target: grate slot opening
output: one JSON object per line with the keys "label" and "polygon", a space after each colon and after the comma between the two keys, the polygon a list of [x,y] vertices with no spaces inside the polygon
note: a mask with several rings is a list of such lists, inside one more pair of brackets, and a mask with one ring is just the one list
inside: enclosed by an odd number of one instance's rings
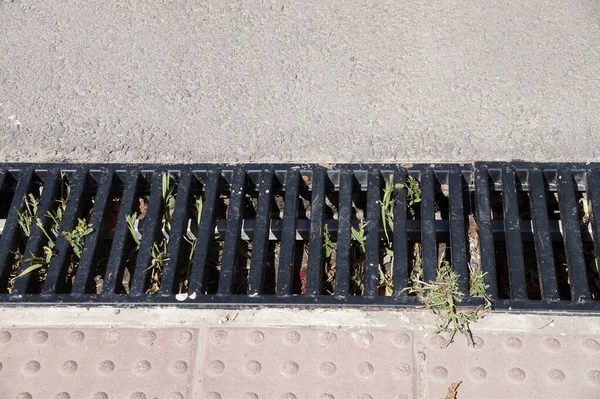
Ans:
{"label": "grate slot opening", "polygon": [[558,199],[558,194],[555,190],[554,192],[548,192],[547,194],[548,218],[551,220],[560,221],[561,217],[560,218],[560,213]]}
{"label": "grate slot opening", "polygon": [[[123,245],[123,265],[119,267],[115,293],[120,294],[129,294],[132,287],[132,277],[134,274],[139,252],[133,233],[141,241],[144,228],[146,221],[146,217],[150,199],[151,181],[153,174],[151,171],[138,174],[134,198],[131,209],[120,208],[119,217],[127,221],[127,225]],[[112,255],[112,245],[111,247],[111,257]]]}
{"label": "grate slot opening", "polygon": [[336,288],[337,259],[338,237],[338,228],[339,215],[338,211],[339,207],[339,191],[336,190],[334,185],[329,178],[326,178],[325,189],[325,206],[323,215],[324,219],[323,244],[323,267],[321,273],[321,283],[320,294],[325,295],[334,295]]}
{"label": "grate slot opening", "polygon": [[[158,172],[152,177],[151,190],[148,199],[144,228],[142,233],[140,247],[146,248],[150,246],[150,250],[139,251],[134,271],[134,285],[131,286],[133,293],[137,295],[142,290],[147,296],[160,293],[161,284],[168,253],[168,245],[172,227],[174,212],[178,196],[178,174],[169,172]],[[143,280],[143,287],[137,282]]]}
{"label": "grate slot opening", "polygon": [[95,252],[92,256],[92,265],[85,286],[85,293],[90,294],[101,294],[104,287],[104,281],[107,270],[113,240],[121,205],[121,198],[123,194],[124,184],[120,177],[111,172],[108,183],[110,187],[108,202],[104,211],[101,216],[102,217],[100,226],[91,225],[97,231],[98,237],[98,246]]}
{"label": "grate slot opening", "polygon": [[468,185],[467,183],[465,192],[464,190],[465,204],[465,208],[467,211],[465,231],[466,247],[466,256],[469,275],[469,282],[468,287],[470,292],[473,287],[471,273],[475,270],[483,272],[481,261],[481,249],[479,235],[479,226],[476,205],[476,193],[473,185]]}
{"label": "grate slot opening", "polygon": [[[490,191],[490,200],[491,216],[492,220],[496,221],[500,221],[504,220],[503,201],[502,192],[496,190],[492,188]],[[490,178],[490,184],[493,188],[493,183]]]}
{"label": "grate slot opening", "polygon": [[[3,180],[0,189],[0,219],[3,219],[5,224],[7,218],[9,214],[11,203],[12,203],[16,188],[18,179],[18,176],[14,176],[13,174],[8,172],[3,172]],[[37,197],[41,194],[38,189]]]}
{"label": "grate slot opening", "polygon": [[[504,237],[504,228],[503,224],[504,218],[504,199],[501,186],[488,174],[488,185],[490,188],[490,197],[491,219],[493,225],[498,225],[502,224],[502,234],[494,234],[494,254],[496,270],[496,280],[499,299],[511,299],[511,293],[508,258],[506,244]],[[502,223],[493,223],[497,221]]]}
{"label": "grate slot opening", "polygon": [[262,292],[266,295],[276,295],[276,283],[278,279],[278,268],[276,267],[279,263],[280,259],[281,247],[281,241],[270,240],[267,244],[267,248],[265,266],[264,287]]}
{"label": "grate slot opening", "polygon": [[352,200],[351,225],[352,223],[352,237],[350,247],[350,277],[349,294],[352,296],[360,296],[364,295],[364,287],[365,279],[364,272],[366,245],[365,247],[366,237],[366,211],[367,195],[366,191],[354,191],[355,184],[353,185]]}
{"label": "grate slot opening", "polygon": [[[160,291],[164,293],[172,293],[179,294],[188,293],[194,257],[198,241],[202,239],[199,235],[199,230],[204,204],[205,173],[192,173],[192,176],[179,184],[188,185],[183,187],[184,192],[180,194],[179,201],[184,203],[184,209],[180,210],[180,214],[174,213],[173,218],[175,219],[172,234],[181,234],[181,238],[174,245],[169,245],[167,263],[165,269],[175,269],[173,270],[165,270],[166,276],[161,284],[167,284],[167,286],[161,286]],[[176,203],[177,207],[181,207],[181,203]],[[176,254],[171,252],[176,250]]]}
{"label": "grate slot opening", "polygon": [[[247,236],[242,237],[241,233],[237,240],[234,251],[236,253],[233,265],[233,284],[232,293],[235,295],[246,295],[248,292],[249,276],[251,263],[253,244],[253,240]],[[243,179],[243,186],[239,187],[231,183],[233,191],[243,191],[244,195],[241,199],[241,206],[242,210],[241,214],[242,218],[253,220],[257,220],[258,196],[258,185],[253,182],[247,174]],[[233,214],[229,208],[227,223],[227,230],[230,231],[230,218]],[[225,240],[229,239],[226,232]],[[232,223],[237,223],[234,219]]]}
{"label": "grate slot opening", "polygon": [[[15,280],[16,285],[21,284],[20,290],[32,294],[38,294],[48,287],[53,291],[52,287],[63,289],[65,280],[54,279],[62,272],[60,262],[56,262],[57,245],[63,231],[72,229],[65,225],[64,217],[69,203],[74,182],[74,174],[70,171],[59,171],[58,176],[48,175],[49,179],[56,179],[56,187],[52,196],[51,205],[46,209],[39,209],[36,218],[41,220],[41,226],[38,225],[40,240],[24,250],[31,255],[23,254],[25,258],[21,267],[21,273],[29,268],[35,268],[20,283]],[[50,180],[45,188],[49,189]],[[43,186],[41,190],[43,196]],[[69,247],[65,246],[66,251]],[[32,228],[32,237],[34,232]],[[52,276],[49,282],[49,276]]]}
{"label": "grate slot opening", "polygon": [[559,296],[561,300],[571,300],[571,294],[569,280],[569,274],[565,248],[563,241],[553,241],[552,246],[554,254],[554,259],[556,267],[557,281]]}
{"label": "grate slot opening", "polygon": [[[436,225],[437,226],[440,220],[450,224],[450,216],[449,187],[447,174],[435,173],[434,184],[435,189],[434,204]],[[445,261],[452,265],[452,253],[448,236],[445,234],[441,234],[436,227],[436,237],[437,244],[436,249],[437,260],[436,269],[442,261]]]}
{"label": "grate slot opening", "polygon": [[[12,238],[6,237],[10,241],[10,248],[8,256],[6,260],[8,266],[5,268],[0,265],[0,269],[8,270],[8,274],[4,272],[0,283],[0,292],[9,294],[13,293],[18,276],[26,269],[27,261],[26,250],[29,239],[36,229],[37,223],[37,218],[43,217],[40,213],[43,213],[43,208],[40,212],[39,207],[44,186],[44,178],[46,177],[39,173],[34,173],[31,182],[24,182],[28,177],[22,173],[8,173],[3,184],[3,189],[6,194],[6,203],[7,205],[6,214],[7,219],[15,200],[19,202],[18,208],[15,209],[16,225],[16,231]],[[23,188],[25,192],[21,200],[14,198],[19,182],[28,186]]]}
{"label": "grate slot opening", "polygon": [[554,260],[556,271],[557,286],[560,300],[572,300],[570,284],[569,269],[563,232],[564,224],[561,218],[559,194],[557,191],[547,193],[548,203],[548,216],[550,220],[559,222],[560,229],[552,243],[552,248],[554,256]]}
{"label": "grate slot opening", "polygon": [[66,221],[69,225],[62,227],[59,233],[65,237],[68,241],[66,257],[66,264],[60,264],[61,269],[56,290],[57,293],[71,293],[77,274],[80,261],[87,237],[92,233],[94,228],[91,224],[91,213],[95,202],[98,189],[98,183],[94,176],[87,172],[83,177],[85,187],[82,195],[77,202],[75,220],[71,222]]}
{"label": "grate slot opening", "polygon": [[581,204],[579,200],[583,198],[577,179],[577,175],[561,168],[558,173],[556,179],[558,190],[557,194],[562,240],[555,244],[558,286],[561,299],[568,300],[579,300],[582,296],[591,297],[590,286],[585,258],[582,236],[582,231],[584,227],[580,208]]}
{"label": "grate slot opening", "polygon": [[[600,279],[598,267],[598,263],[596,257],[596,249],[589,233],[592,217],[590,200],[586,191],[580,190],[575,191],[575,197],[577,204],[578,212],[577,212],[580,225],[586,269],[586,274],[589,286],[591,296],[593,300],[600,300]],[[580,181],[574,173],[575,182],[580,183]],[[587,181],[584,185],[587,186]]]}
{"label": "grate slot opening", "polygon": [[[576,198],[578,205],[578,214],[582,229],[583,245],[587,276],[591,295],[593,300],[600,300],[600,284],[599,263],[597,259],[597,246],[593,239],[593,235],[589,235],[589,231],[592,226],[593,222],[592,201],[587,191],[581,191],[576,191]],[[585,181],[586,190],[589,185],[590,176],[586,176]]]}
{"label": "grate slot opening", "polygon": [[596,254],[595,244],[589,241],[585,241],[583,245],[585,258],[585,262],[587,267],[587,276],[589,283],[590,290],[593,300],[600,300],[600,286],[599,263]]}
{"label": "grate slot opening", "polygon": [[394,255],[393,251],[394,233],[394,220],[395,212],[394,193],[396,190],[394,182],[394,173],[383,174],[381,181],[380,196],[378,201],[380,209],[389,209],[389,214],[382,213],[380,223],[385,229],[380,233],[379,250],[378,277],[378,296],[391,296],[394,292],[394,274],[393,265]]}
{"label": "grate slot opening", "polygon": [[[533,241],[525,241],[526,234],[522,230],[521,239],[523,242],[523,256],[525,272],[525,287],[527,298],[531,300],[541,300],[541,295],[540,278],[538,270],[538,260],[535,246]],[[521,226],[525,222],[532,224],[533,219],[531,205],[532,198],[530,196],[530,192],[523,190],[527,183],[526,177],[517,175],[517,188],[518,190],[517,195],[519,215],[519,222]]]}
{"label": "grate slot opening", "polygon": [[[208,254],[206,262],[206,271],[204,285],[205,289],[204,293],[210,295],[217,294],[219,287],[219,283],[221,271],[225,233],[224,229],[217,227],[211,234],[209,241]],[[229,208],[231,197],[231,193],[229,183],[226,179],[226,175],[222,173],[219,183],[219,193],[215,207],[216,226],[219,226],[220,220],[226,219],[229,212]],[[227,176],[230,182],[231,175]]]}
{"label": "grate slot opening", "polygon": [[[417,279],[422,280],[423,267],[422,254],[422,246],[420,241],[414,241],[410,240],[407,245],[408,251],[407,250],[408,260],[409,286],[412,287],[416,287],[415,283]],[[416,293],[409,293],[410,296],[416,296]]]}

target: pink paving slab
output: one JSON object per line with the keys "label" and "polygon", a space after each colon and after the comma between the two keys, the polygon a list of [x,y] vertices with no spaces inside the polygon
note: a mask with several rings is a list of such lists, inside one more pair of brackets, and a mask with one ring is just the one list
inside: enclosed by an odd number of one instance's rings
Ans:
{"label": "pink paving slab", "polygon": [[156,329],[150,330],[128,329],[78,329],[22,329],[0,330],[0,399],[189,399],[192,375],[198,336],[196,329]]}
{"label": "pink paving slab", "polygon": [[417,376],[414,363],[412,338],[410,333],[378,330],[360,330],[305,328],[209,328],[205,336],[202,372],[203,378],[200,399],[402,399],[412,398]]}
{"label": "pink paving slab", "polygon": [[458,389],[458,398],[514,399],[535,398],[560,398],[595,399],[600,398],[600,337],[557,336],[536,334],[483,334],[473,337],[476,345],[468,347],[461,338],[443,350],[445,339],[440,336],[433,336],[429,339],[426,360],[427,398],[444,398],[450,384],[462,381]]}

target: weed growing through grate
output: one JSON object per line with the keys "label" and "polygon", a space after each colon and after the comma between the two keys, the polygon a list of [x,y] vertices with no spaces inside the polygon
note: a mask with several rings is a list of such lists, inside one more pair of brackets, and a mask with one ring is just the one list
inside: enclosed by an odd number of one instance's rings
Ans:
{"label": "weed growing through grate", "polygon": [[127,223],[131,236],[134,241],[136,245],[134,249],[132,251],[136,253],[139,249],[141,241],[141,237],[138,234],[136,230],[135,223],[138,218],[138,216],[137,212],[135,212],[130,215],[126,216]]}
{"label": "weed growing through grate", "polygon": [[481,298],[485,301],[484,302],[483,309],[487,311],[492,309],[492,303],[487,293],[488,286],[485,283],[484,277],[486,274],[480,269],[475,269],[470,266],[469,265],[470,279],[469,296]]}
{"label": "weed growing through grate", "polygon": [[91,225],[88,224],[85,219],[81,218],[77,218],[77,224],[74,229],[70,232],[63,232],[63,234],[71,246],[72,247],[74,259],[71,260],[76,264],[81,258],[85,241],[85,237],[92,233],[94,230]]}
{"label": "weed growing through grate", "polygon": [[[179,293],[187,292],[189,283],[189,275],[192,266],[197,243],[198,241],[198,237],[189,237],[185,234],[184,238],[190,246],[188,255],[180,272],[180,278],[178,292]],[[203,200],[200,195],[194,198],[193,209],[192,208],[193,215],[192,219],[196,224],[199,229],[203,206]]]}
{"label": "weed growing through grate", "polygon": [[[26,262],[31,264],[17,276],[13,278],[13,285],[15,280],[29,274],[34,271],[38,270],[39,279],[42,284],[45,280],[48,268],[54,255],[54,251],[56,244],[56,240],[60,232],[60,228],[66,207],[70,194],[71,188],[71,184],[66,173],[61,172],[59,184],[60,188],[60,195],[57,201],[58,205],[55,210],[48,211],[46,216],[52,221],[50,231],[47,231],[40,219],[36,217],[36,223],[46,238],[46,243],[43,247],[42,252],[43,256],[36,256],[32,253],[30,258],[22,259],[21,262]],[[33,220],[30,215],[19,215],[19,223],[22,219],[26,224]],[[30,234],[32,225],[28,223],[27,227]],[[28,208],[26,207],[26,214]]]}
{"label": "weed growing through grate", "polygon": [[469,283],[470,281],[469,295],[473,297],[478,297],[484,299],[484,309],[488,310],[492,309],[492,303],[487,293],[488,286],[485,283],[484,277],[488,273],[484,273],[481,267],[481,255],[479,246],[478,223],[472,215],[469,215],[468,242],[469,240]]}
{"label": "weed growing through grate", "polygon": [[175,184],[172,184],[172,178],[169,172],[165,172],[162,176],[162,201],[163,207],[162,212],[162,226],[167,236],[162,238],[159,242],[155,242],[151,250],[151,258],[150,265],[147,270],[150,270],[150,282],[145,294],[155,294],[159,292],[164,265],[167,258],[167,254],[168,236],[171,231],[171,223],[174,211],[176,195],[175,192]]}
{"label": "weed growing through grate", "polygon": [[336,268],[335,264],[336,258],[336,247],[335,243],[331,240],[331,236],[327,224],[324,227],[323,253],[324,255],[324,274],[325,280],[323,289],[327,294],[333,295],[335,288],[335,276]]}
{"label": "weed growing through grate", "polygon": [[[167,259],[167,254],[168,236],[171,230],[171,222],[175,206],[175,184],[172,184],[172,176],[167,171],[162,174],[161,188],[162,214],[162,227],[167,235],[153,244],[150,253],[150,264],[146,271],[150,271],[148,286],[146,290],[146,294],[155,294],[159,292],[164,264]],[[128,261],[132,262],[134,257],[140,249],[141,241],[141,237],[136,228],[136,221],[143,218],[147,209],[147,205],[143,199],[140,199],[140,216],[136,211],[126,217],[126,219],[130,234],[135,244],[128,257]],[[128,278],[124,276],[124,287],[126,282]]]}
{"label": "weed growing through grate", "polygon": [[[37,212],[40,199],[31,193],[29,193],[24,199],[24,207],[23,211],[17,213],[18,221],[23,237],[29,238]],[[11,269],[7,291],[10,295],[13,292],[15,279],[18,276],[20,267],[23,260],[23,255],[18,246],[13,253],[14,257],[14,261]]]}
{"label": "weed growing through grate", "polygon": [[364,295],[364,261],[366,250],[366,235],[365,228],[368,222],[365,222],[364,213],[360,208],[356,207],[355,208],[356,215],[359,221],[358,229],[351,227],[351,232],[353,239],[359,244],[351,246],[351,259],[353,267],[353,270],[351,278],[350,291],[350,295]]}
{"label": "weed growing through grate", "polygon": [[384,258],[383,265],[380,264],[378,269],[379,277],[379,288],[384,290],[385,295],[390,296],[393,292],[393,270],[392,266],[394,253],[393,255],[392,241],[389,232],[393,233],[394,229],[394,216],[395,202],[393,196],[394,190],[407,188],[407,207],[412,214],[414,214],[413,205],[421,201],[421,190],[418,181],[409,175],[405,184],[393,184],[393,175],[390,175],[388,180],[385,182],[385,186],[381,203],[381,217],[386,241],[384,244]]}
{"label": "weed growing through grate", "polygon": [[411,276],[412,285],[404,290],[412,294],[416,294],[421,302],[425,305],[427,309],[431,309],[439,318],[438,327],[435,333],[444,333],[448,335],[446,340],[445,347],[453,342],[454,338],[457,333],[463,334],[471,344],[475,345],[472,336],[470,325],[483,317],[486,311],[491,310],[492,305],[487,294],[487,286],[484,280],[485,274],[479,269],[470,267],[470,286],[469,295],[483,298],[485,304],[471,310],[459,310],[459,306],[465,294],[460,292],[458,286],[458,276],[453,270],[449,262],[445,260],[442,252],[440,257],[435,280],[428,282],[423,281],[422,264],[420,254],[414,257],[419,261]]}
{"label": "weed growing through grate", "polygon": [[18,223],[25,237],[30,237],[31,231],[39,203],[40,200],[31,193],[25,197],[24,202],[24,210],[21,212],[17,212],[18,218]]}
{"label": "weed growing through grate", "polygon": [[462,300],[464,294],[458,290],[458,276],[453,270],[448,261],[443,260],[438,267],[435,280],[431,282],[426,282],[421,279],[414,281],[411,287],[405,288],[411,293],[415,293],[425,306],[439,316],[439,321],[436,333],[444,333],[448,334],[445,345],[448,346],[454,339],[455,335],[459,332],[465,336],[470,342],[474,344],[471,334],[470,323],[480,320],[482,316],[483,307],[479,307],[474,310],[468,310],[464,311],[458,310],[458,306]]}

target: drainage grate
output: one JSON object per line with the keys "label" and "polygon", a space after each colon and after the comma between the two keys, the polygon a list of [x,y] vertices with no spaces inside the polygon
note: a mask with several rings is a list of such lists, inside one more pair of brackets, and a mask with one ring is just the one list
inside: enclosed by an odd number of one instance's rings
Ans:
{"label": "drainage grate", "polygon": [[600,310],[600,287],[594,242],[600,239],[600,212],[593,212],[600,204],[600,166],[569,164],[481,163],[473,165],[297,165],[45,165],[5,164],[0,172],[0,222],[3,228],[0,243],[0,301],[6,304],[97,303],[215,305],[240,304],[287,305],[418,306],[417,297],[406,292],[413,274],[421,269],[425,280],[434,280],[438,263],[448,261],[456,273],[466,306],[480,304],[482,299],[468,296],[470,269],[480,267],[496,308]]}

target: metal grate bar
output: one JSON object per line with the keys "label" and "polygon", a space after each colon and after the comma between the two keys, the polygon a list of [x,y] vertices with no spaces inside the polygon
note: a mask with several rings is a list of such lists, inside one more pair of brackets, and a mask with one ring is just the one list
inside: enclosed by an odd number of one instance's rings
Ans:
{"label": "metal grate bar", "polygon": [[[26,247],[23,253],[23,261],[19,268],[19,275],[30,267],[32,263],[25,260],[40,255],[42,244],[46,237],[37,222],[38,218],[41,223],[45,231],[50,232],[50,219],[47,214],[51,211],[56,202],[56,194],[58,189],[60,172],[58,169],[50,169],[47,173],[44,179],[44,186],[43,190],[35,217],[35,222],[32,224],[30,236],[27,241]],[[28,289],[37,273],[29,273],[16,279],[14,283],[13,293],[27,293]]]}
{"label": "metal grate bar", "polygon": [[575,187],[572,174],[568,169],[560,169],[558,173],[557,179],[559,202],[559,207],[562,219],[563,225],[564,244],[565,246],[572,300],[577,302],[590,297],[590,293],[586,275],[586,268],[582,245],[577,203],[575,196]]}
{"label": "metal grate bar", "polygon": [[140,171],[137,169],[131,169],[127,175],[124,184],[124,190],[121,198],[121,202],[114,234],[102,291],[102,295],[109,295],[120,292],[123,284],[119,280],[123,275],[123,267],[126,255],[129,250],[132,241],[126,219],[132,212],[137,193],[140,176]]}
{"label": "metal grate bar", "polygon": [[392,247],[394,252],[393,267],[393,278],[394,296],[406,295],[402,290],[408,286],[408,255],[407,244],[408,240],[407,233],[407,190],[405,186],[407,181],[407,174],[405,169],[397,169],[394,173],[394,186],[402,185],[402,189],[394,188],[394,227]]}
{"label": "metal grate bar", "polygon": [[326,175],[324,170],[314,168],[312,174],[311,227],[308,254],[308,266],[306,286],[306,295],[317,295],[320,291],[322,266],[323,262],[323,217],[325,202],[325,181]]}
{"label": "metal grate bar", "polygon": [[238,254],[240,233],[244,199],[246,188],[246,173],[244,169],[236,168],[234,171],[231,186],[231,196],[228,209],[227,228],[223,249],[223,254],[218,289],[219,295],[232,295],[235,268]]}
{"label": "metal grate bar", "polygon": [[495,258],[494,240],[491,219],[490,195],[489,178],[489,174],[486,167],[475,167],[475,174],[476,200],[476,211],[477,233],[479,240],[479,257],[481,264],[482,271],[484,272],[484,280],[488,288],[489,295],[493,299],[498,298],[497,276]]}
{"label": "metal grate bar", "polygon": [[256,227],[252,245],[252,250],[248,290],[248,294],[253,295],[262,294],[264,287],[266,271],[266,254],[268,241],[270,220],[272,189],[273,185],[273,175],[272,170],[265,170],[260,174],[259,193],[256,217]]}
{"label": "metal grate bar", "polygon": [[75,173],[72,179],[72,185],[63,217],[58,236],[56,241],[55,254],[48,268],[43,288],[42,293],[47,294],[58,292],[67,292],[66,276],[70,258],[72,251],[66,238],[62,233],[72,231],[75,226],[83,195],[87,185],[87,171],[84,169],[78,169]]}
{"label": "metal grate bar", "polygon": [[523,252],[523,247],[519,222],[519,213],[516,180],[516,174],[513,167],[507,166],[502,170],[503,184],[503,206],[508,260],[510,279],[510,290],[512,299],[519,300],[526,300],[525,270]]}
{"label": "metal grate bar", "polygon": [[[160,286],[160,294],[164,296],[179,292],[179,289],[177,280],[178,266],[181,262],[182,247],[186,236],[188,224],[191,215],[190,204],[193,192],[192,185],[192,179],[197,180],[190,171],[186,169],[181,171],[177,189],[176,205],[174,209],[171,224],[171,230],[169,234],[169,241],[167,247],[167,254]],[[195,224],[195,219],[190,221]]]}
{"label": "metal grate bar", "polygon": [[367,223],[365,227],[366,237],[366,247],[364,271],[364,290],[365,296],[376,296],[377,294],[379,279],[379,271],[380,255],[379,251],[380,241],[380,232],[379,227],[381,222],[381,174],[379,170],[370,170],[368,174],[367,200],[366,209],[366,219]]}
{"label": "metal grate bar", "polygon": [[422,243],[423,277],[426,282],[434,281],[436,277],[437,265],[437,247],[435,225],[435,209],[434,196],[435,192],[434,175],[433,170],[427,169],[421,173],[421,182],[422,198],[421,203]]}
{"label": "metal grate bar", "polygon": [[538,169],[532,169],[529,173],[529,186],[530,206],[532,210],[533,227],[536,253],[537,257],[538,271],[540,277],[541,291],[542,298],[546,300],[554,301],[559,299],[553,250],[550,234],[550,227],[548,215],[547,204],[544,187],[544,178],[542,172]]}
{"label": "metal grate bar", "polygon": [[466,241],[465,211],[463,201],[463,177],[460,169],[451,169],[448,176],[449,190],[450,236],[451,252],[452,265],[456,274],[458,275],[458,287],[461,292],[468,293],[469,287],[468,279],[469,275],[466,254],[467,254]]}
{"label": "metal grate bar", "polygon": [[346,296],[349,292],[350,270],[351,223],[352,209],[353,174],[349,171],[340,171],[339,176],[340,181],[339,186],[339,229],[337,233],[336,262],[335,289],[335,294]]}
{"label": "metal grate bar", "polygon": [[203,206],[200,223],[198,228],[196,249],[194,255],[190,276],[189,291],[190,294],[204,294],[206,290],[205,281],[207,274],[207,265],[209,257],[210,246],[213,241],[212,236],[214,229],[216,214],[217,203],[219,196],[222,176],[220,171],[216,170],[208,171],[207,181],[204,189]]}
{"label": "metal grate bar", "polygon": [[277,295],[291,295],[292,273],[293,268],[294,248],[296,240],[296,228],[300,172],[296,169],[287,172],[286,191],[284,202],[284,210],[283,223],[278,270],[278,279],[276,287]]}

